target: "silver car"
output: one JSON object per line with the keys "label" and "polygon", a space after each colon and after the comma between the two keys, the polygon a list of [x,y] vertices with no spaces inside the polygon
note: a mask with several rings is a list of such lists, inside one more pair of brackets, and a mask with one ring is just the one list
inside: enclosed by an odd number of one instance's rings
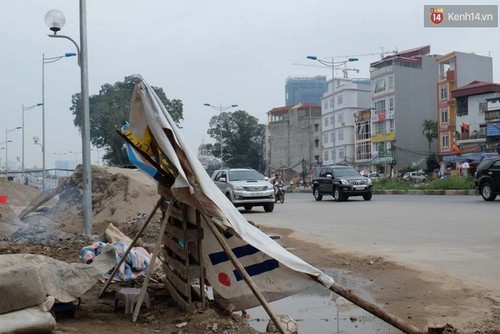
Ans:
{"label": "silver car", "polygon": [[264,176],[255,170],[248,168],[230,168],[215,171],[212,176],[212,180],[233,204],[237,207],[244,207],[247,211],[252,209],[255,206],[263,206],[265,212],[272,212],[274,208],[274,189],[272,184],[265,180]]}

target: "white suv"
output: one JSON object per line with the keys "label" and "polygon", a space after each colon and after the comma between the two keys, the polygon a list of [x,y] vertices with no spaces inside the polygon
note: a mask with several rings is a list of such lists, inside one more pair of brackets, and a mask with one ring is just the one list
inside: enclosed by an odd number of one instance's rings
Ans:
{"label": "white suv", "polygon": [[274,189],[272,184],[265,180],[264,176],[255,170],[248,168],[229,168],[215,171],[212,176],[212,180],[233,204],[237,207],[244,207],[247,211],[251,210],[254,206],[263,206],[265,212],[272,212],[274,208]]}

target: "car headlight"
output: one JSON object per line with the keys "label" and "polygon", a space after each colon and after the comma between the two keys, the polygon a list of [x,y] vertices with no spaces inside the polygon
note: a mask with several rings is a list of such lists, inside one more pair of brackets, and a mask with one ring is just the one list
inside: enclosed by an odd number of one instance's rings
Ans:
{"label": "car headlight", "polygon": [[242,186],[236,185],[232,188],[234,188],[234,190],[241,190],[244,188]]}
{"label": "car headlight", "polygon": [[350,185],[349,181],[342,179],[340,180],[342,185]]}

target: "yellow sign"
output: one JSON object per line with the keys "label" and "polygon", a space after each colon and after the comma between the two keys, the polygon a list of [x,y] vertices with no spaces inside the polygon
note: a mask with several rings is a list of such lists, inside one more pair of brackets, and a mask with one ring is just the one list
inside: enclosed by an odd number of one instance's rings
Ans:
{"label": "yellow sign", "polygon": [[395,132],[389,132],[391,133],[376,134],[372,135],[371,139],[372,143],[384,142],[389,141],[394,141],[395,139]]}

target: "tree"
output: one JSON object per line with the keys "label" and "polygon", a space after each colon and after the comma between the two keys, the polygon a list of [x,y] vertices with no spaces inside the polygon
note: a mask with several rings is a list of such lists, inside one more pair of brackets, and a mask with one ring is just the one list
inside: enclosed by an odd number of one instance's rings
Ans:
{"label": "tree", "polygon": [[[103,148],[106,152],[103,157],[108,165],[124,165],[128,163],[128,159],[124,147],[123,139],[116,133],[116,129],[120,128],[129,118],[130,110],[130,104],[134,87],[140,78],[134,76],[126,76],[123,81],[117,82],[113,85],[107,83],[101,86],[99,93],[89,97],[90,137],[91,144],[98,148]],[[183,105],[181,100],[169,100],[166,96],[162,88],[152,87],[166,108],[173,120],[177,123],[183,119]],[[74,123],[81,133],[83,120],[81,101],[81,94],[77,93],[72,96],[72,105],[70,109],[74,116]]]}
{"label": "tree", "polygon": [[222,137],[223,158],[224,165],[232,167],[251,167],[262,172],[263,162],[262,164],[263,157],[262,150],[264,141],[265,125],[258,123],[258,119],[242,110],[231,112],[223,112],[218,115],[212,117],[209,124],[209,128],[207,132],[216,142],[213,147],[212,152],[216,157],[220,157],[220,146]]}
{"label": "tree", "polygon": [[437,121],[429,120],[425,120],[422,126],[423,128],[422,134],[426,137],[429,147],[429,154],[430,156],[432,152],[431,147],[432,141],[438,137],[438,126]]}

